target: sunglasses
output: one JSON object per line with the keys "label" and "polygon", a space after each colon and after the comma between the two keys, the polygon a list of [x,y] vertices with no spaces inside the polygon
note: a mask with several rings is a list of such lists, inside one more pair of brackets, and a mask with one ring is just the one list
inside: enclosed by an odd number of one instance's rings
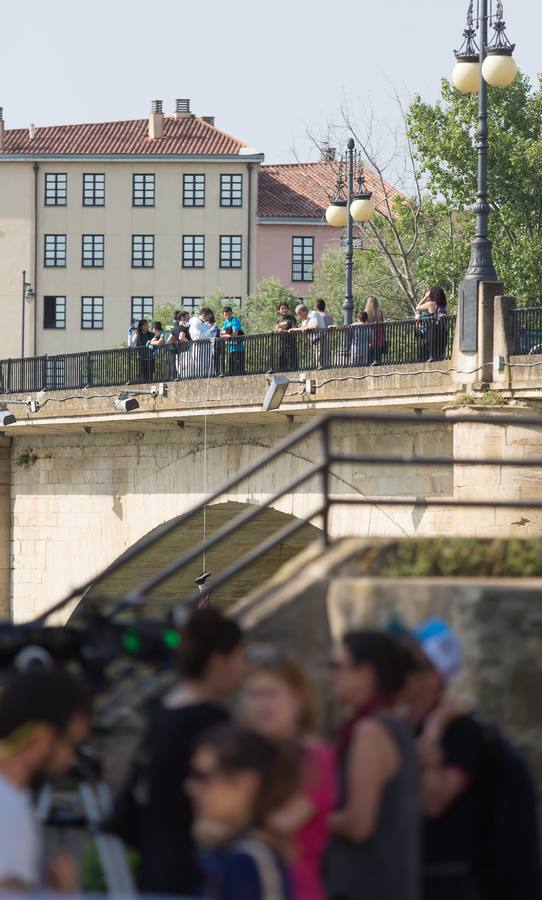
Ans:
{"label": "sunglasses", "polygon": [[287,657],[285,653],[279,648],[270,644],[254,644],[248,646],[246,650],[246,657],[249,663],[255,664],[280,665]]}
{"label": "sunglasses", "polygon": [[215,769],[206,770],[195,767],[190,767],[188,771],[187,778],[190,781],[202,784],[207,783],[219,774],[219,770]]}

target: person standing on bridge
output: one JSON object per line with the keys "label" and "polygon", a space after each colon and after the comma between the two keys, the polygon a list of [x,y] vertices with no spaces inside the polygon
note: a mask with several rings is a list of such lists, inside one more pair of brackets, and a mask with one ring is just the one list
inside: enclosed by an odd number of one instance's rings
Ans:
{"label": "person standing on bridge", "polygon": [[214,319],[213,311],[207,307],[202,307],[198,315],[193,316],[189,322],[189,332],[192,343],[192,377],[199,378],[210,377],[215,374],[213,366],[213,344],[212,340],[213,336],[212,322]]}

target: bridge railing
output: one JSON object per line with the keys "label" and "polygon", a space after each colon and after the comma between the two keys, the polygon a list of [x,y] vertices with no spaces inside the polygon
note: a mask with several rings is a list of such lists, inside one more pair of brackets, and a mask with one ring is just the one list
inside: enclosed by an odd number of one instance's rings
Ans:
{"label": "bridge railing", "polygon": [[542,306],[528,308],[519,308],[512,311],[512,353],[515,355],[537,355],[542,354]]}
{"label": "bridge railing", "polygon": [[271,372],[298,372],[334,368],[361,368],[373,365],[399,365],[451,359],[456,318],[449,317],[438,320],[405,320],[366,325],[344,326],[315,331],[255,334],[223,340],[198,341],[158,348],[119,348],[78,353],[4,360],[0,361],[0,392],[4,394],[114,386],[226,376],[256,375]]}

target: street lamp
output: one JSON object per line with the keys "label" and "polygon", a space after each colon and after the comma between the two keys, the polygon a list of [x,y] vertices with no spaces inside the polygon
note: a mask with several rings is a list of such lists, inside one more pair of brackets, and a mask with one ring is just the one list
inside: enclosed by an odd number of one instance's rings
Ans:
{"label": "street lamp", "polygon": [[21,338],[21,357],[25,358],[25,322],[26,318],[25,303],[31,303],[35,298],[35,293],[30,283],[26,279],[26,271],[22,271],[22,307]]}
{"label": "street lamp", "polygon": [[[467,24],[461,49],[455,52],[456,62],[452,75],[452,83],[460,91],[467,94],[479,92],[478,134],[478,178],[476,212],[476,233],[471,245],[471,258],[465,279],[480,281],[498,281],[493,262],[491,243],[488,237],[488,222],[490,210],[488,199],[488,85],[498,87],[510,86],[516,78],[518,70],[512,55],[515,47],[507,39],[502,0],[497,0],[495,15],[493,11],[493,0],[489,0],[490,9],[488,14],[488,0],[478,0],[477,17],[474,16],[474,0],[470,0],[467,16]],[[488,23],[492,24],[494,31],[491,42],[488,44]],[[479,45],[475,38],[479,29]]]}
{"label": "street lamp", "polygon": [[361,224],[370,221],[374,215],[375,209],[372,199],[372,193],[368,191],[364,179],[363,168],[359,154],[355,152],[355,142],[351,137],[347,144],[346,157],[340,160],[334,197],[326,211],[326,220],[330,226],[341,228],[346,225],[347,230],[346,241],[346,274],[345,297],[343,305],[345,325],[352,325],[354,305],[353,300],[353,228],[354,222]]}

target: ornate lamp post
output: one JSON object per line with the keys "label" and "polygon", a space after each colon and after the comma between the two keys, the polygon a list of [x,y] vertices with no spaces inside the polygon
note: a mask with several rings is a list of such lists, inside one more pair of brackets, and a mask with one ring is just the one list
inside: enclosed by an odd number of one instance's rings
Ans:
{"label": "ornate lamp post", "polygon": [[329,225],[339,228],[346,226],[346,274],[345,297],[343,305],[345,325],[351,325],[353,321],[354,304],[353,299],[353,230],[354,222],[359,223],[367,222],[373,217],[375,210],[372,198],[372,193],[368,191],[364,179],[363,168],[359,154],[355,150],[355,142],[351,137],[347,144],[346,156],[341,159],[338,172],[335,193],[326,212],[326,219]]}
{"label": "ornate lamp post", "polygon": [[[507,38],[501,0],[497,0],[494,13],[492,0],[477,0],[477,12],[474,16],[474,0],[469,3],[463,44],[455,54],[457,61],[452,74],[452,82],[457,89],[467,94],[479,91],[478,134],[478,177],[475,236],[471,244],[471,258],[462,287],[461,350],[476,350],[477,307],[477,290],[469,289],[469,283],[490,282],[498,281],[492,257],[492,246],[488,236],[488,222],[490,210],[488,199],[488,86],[502,87],[511,85],[517,76],[518,70],[512,55],[515,47]],[[491,40],[488,44],[488,27],[491,23],[494,32]],[[477,43],[477,30],[480,34]]]}

